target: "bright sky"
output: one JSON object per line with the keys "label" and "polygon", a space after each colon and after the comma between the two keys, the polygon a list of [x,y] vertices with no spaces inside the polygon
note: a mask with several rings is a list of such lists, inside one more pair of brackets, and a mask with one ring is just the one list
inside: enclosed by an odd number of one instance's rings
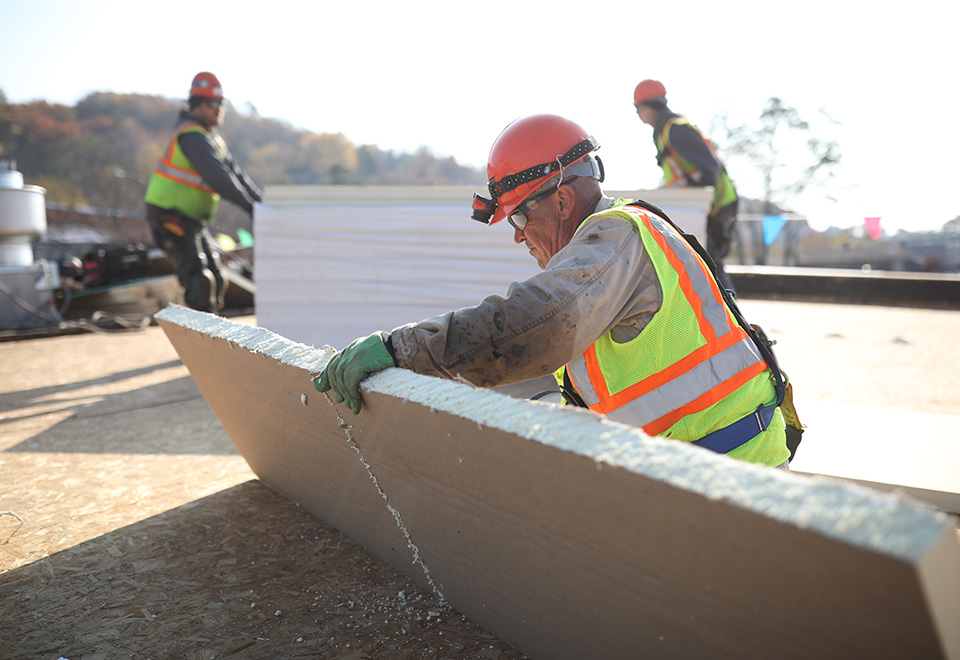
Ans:
{"label": "bright sky", "polygon": [[[726,113],[734,125],[755,121],[768,97],[778,96],[816,126],[821,108],[840,123],[822,135],[839,141],[844,155],[832,203],[819,189],[792,203],[816,228],[862,226],[865,216],[881,216],[884,229],[935,230],[960,213],[957,190],[960,134],[955,125],[960,103],[956,34],[960,4],[917,0],[904,5],[816,0],[794,3],[747,0],[667,2],[540,2],[489,0],[295,2],[291,0],[251,3],[172,0],[166,3],[136,3],[113,0],[0,0],[5,62],[0,69],[0,87],[12,103],[42,100],[71,105],[93,91],[152,94],[183,99],[196,72],[209,69],[219,77],[229,100],[243,112],[249,102],[263,115],[315,132],[342,132],[355,144],[374,144],[383,149],[413,150],[422,145],[471,165],[484,165],[492,143],[510,120],[545,111],[570,117],[598,137],[609,189],[655,188],[660,180],[650,128],[640,122],[632,107],[633,86],[644,78],[657,78],[667,86],[670,107],[706,130],[715,116]],[[760,197],[760,182],[747,165],[730,160],[727,165],[742,196]]]}

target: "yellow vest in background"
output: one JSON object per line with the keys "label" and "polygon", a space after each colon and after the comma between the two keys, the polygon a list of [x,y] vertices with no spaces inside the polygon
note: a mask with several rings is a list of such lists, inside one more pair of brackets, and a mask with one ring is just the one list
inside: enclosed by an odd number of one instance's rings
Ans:
{"label": "yellow vest in background", "polygon": [[[713,144],[693,125],[686,119],[682,117],[675,117],[668,120],[655,140],[658,152],[661,157],[661,168],[663,172],[665,185],[670,186],[688,178],[698,180],[699,170],[695,165],[680,155],[673,147],[669,138],[670,129],[675,125],[687,125],[697,132],[715,158],[717,158]],[[733,184],[722,163],[720,163],[720,171],[710,212],[711,216],[725,206],[737,200],[738,196]]]}
{"label": "yellow vest in background", "polygon": [[[178,125],[151,177],[145,197],[145,202],[161,208],[175,210],[186,216],[196,220],[209,222],[216,211],[220,197],[214,190],[207,185],[180,148],[178,138],[183,134],[190,132],[200,132],[210,136],[210,132],[201,125],[193,121],[186,121]],[[218,157],[222,160],[225,151],[220,137],[216,136],[213,140],[217,147]]]}

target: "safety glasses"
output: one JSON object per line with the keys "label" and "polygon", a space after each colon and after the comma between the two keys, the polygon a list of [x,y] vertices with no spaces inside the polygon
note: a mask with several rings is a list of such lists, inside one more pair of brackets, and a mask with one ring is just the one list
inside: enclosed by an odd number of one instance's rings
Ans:
{"label": "safety glasses", "polygon": [[[533,196],[525,200],[507,217],[507,222],[518,231],[523,231],[528,221],[527,214],[534,210],[539,201],[548,197],[557,191],[561,185],[566,182],[562,181],[555,186],[543,193]],[[566,183],[570,182],[574,179],[568,179]]]}
{"label": "safety glasses", "polygon": [[[548,197],[558,190],[562,185],[571,183],[581,177],[591,178],[599,181],[603,181],[603,172],[602,165],[598,158],[589,157],[566,168],[562,168],[545,184],[549,187],[544,191],[533,195],[522,202],[507,218],[508,222],[518,231],[523,231],[528,221],[527,215],[535,208],[538,202]],[[552,179],[557,179],[555,184]]]}

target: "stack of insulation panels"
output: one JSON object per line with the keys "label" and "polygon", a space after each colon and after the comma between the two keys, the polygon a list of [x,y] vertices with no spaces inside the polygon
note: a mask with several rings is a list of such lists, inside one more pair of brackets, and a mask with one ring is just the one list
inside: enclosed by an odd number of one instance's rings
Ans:
{"label": "stack of insulation panels", "polygon": [[[357,337],[479,303],[486,295],[504,294],[511,282],[526,279],[539,269],[525,248],[514,243],[512,228],[505,222],[490,227],[470,219],[473,187],[417,186],[271,186],[266,189],[264,203],[255,207],[254,226],[257,289],[256,313],[259,324],[298,342],[342,348]],[[712,188],[606,191],[611,196],[646,200],[660,207],[685,230],[704,240],[706,217],[712,197]]]}

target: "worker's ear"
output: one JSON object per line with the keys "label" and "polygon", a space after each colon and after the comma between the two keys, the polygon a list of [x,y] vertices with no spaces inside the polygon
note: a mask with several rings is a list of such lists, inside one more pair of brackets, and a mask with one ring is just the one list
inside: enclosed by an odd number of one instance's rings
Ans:
{"label": "worker's ear", "polygon": [[573,185],[561,185],[558,190],[558,199],[560,206],[561,219],[565,221],[570,219],[573,215],[576,207],[577,195]]}

